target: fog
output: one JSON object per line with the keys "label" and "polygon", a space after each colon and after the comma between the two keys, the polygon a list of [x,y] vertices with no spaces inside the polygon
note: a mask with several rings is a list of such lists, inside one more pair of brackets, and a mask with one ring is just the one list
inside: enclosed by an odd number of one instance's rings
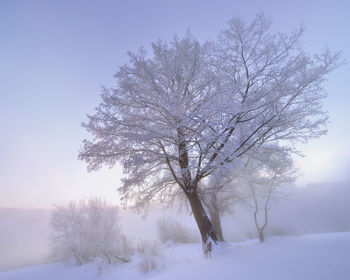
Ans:
{"label": "fog", "polygon": [[[292,195],[288,200],[275,201],[271,205],[269,224],[266,230],[266,235],[298,235],[312,233],[350,231],[350,205],[349,201],[350,195],[350,180],[342,183],[332,182],[313,183],[302,187],[297,186],[291,187]],[[50,261],[49,238],[49,224],[50,210],[0,208],[0,270],[6,270]],[[139,214],[130,209],[125,210],[120,209],[119,214],[123,232],[135,241],[142,239],[154,240],[158,238],[157,233],[156,220],[163,216],[178,220],[190,228],[197,231],[193,217],[183,211],[179,211],[177,207],[170,209],[165,205],[155,203],[149,210],[147,215]],[[233,216],[227,215],[223,217],[222,221],[225,240],[233,242],[245,240],[249,238],[256,238],[256,230],[254,226],[251,209],[244,206],[235,205]]]}
{"label": "fog", "polygon": [[[335,232],[350,231],[350,206],[349,202],[350,194],[350,181],[342,183],[332,182],[313,183],[306,186],[289,188],[292,193],[288,200],[273,201],[270,206],[269,223],[265,233],[268,235],[299,235],[313,233]],[[234,241],[239,240],[243,240],[248,237],[256,237],[256,231],[253,220],[251,211],[244,207],[236,207],[234,219],[226,217],[224,221],[224,231],[227,232],[226,238]]]}
{"label": "fog", "polygon": [[0,208],[0,270],[14,269],[14,268],[46,262],[49,258],[48,236],[49,234],[48,223],[50,215],[50,210],[34,209],[28,209]]}

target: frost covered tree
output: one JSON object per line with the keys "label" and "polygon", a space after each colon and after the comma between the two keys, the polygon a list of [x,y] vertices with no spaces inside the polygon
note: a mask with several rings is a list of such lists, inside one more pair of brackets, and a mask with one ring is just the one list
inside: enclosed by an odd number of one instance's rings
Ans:
{"label": "frost covered tree", "polygon": [[217,170],[234,161],[252,148],[256,148],[268,142],[282,141],[287,146],[289,142],[304,141],[325,134],[326,115],[321,106],[321,101],[326,95],[322,85],[326,75],[337,66],[337,55],[327,51],[313,58],[302,50],[300,43],[302,35],[301,30],[291,33],[270,35],[269,30],[270,22],[260,15],[249,25],[239,18],[230,20],[228,29],[224,30],[216,43],[200,43],[189,34],[183,38],[174,37],[171,42],[158,41],[152,44],[152,54],[148,56],[142,47],[137,53],[129,53],[130,62],[119,69],[115,76],[117,83],[114,89],[104,89],[101,95],[103,101],[83,125],[93,136],[93,140],[84,140],[79,158],[87,162],[89,170],[97,170],[104,164],[111,167],[121,161],[125,174],[120,191],[125,202],[131,200],[141,207],[154,198],[166,199],[182,191],[187,198],[202,238],[204,253],[208,255],[217,237],[199,195],[198,188],[200,182]]}
{"label": "frost covered tree", "polygon": [[221,109],[225,103],[226,95],[223,91],[218,90],[220,86],[214,68],[210,62],[209,44],[202,45],[189,34],[184,39],[174,38],[170,44],[160,41],[152,44],[153,57],[147,59],[145,51],[141,49],[137,54],[130,53],[130,64],[122,67],[116,75],[118,82],[117,88],[112,90],[105,89],[101,96],[103,100],[95,115],[89,117],[89,122],[83,125],[95,136],[94,141],[84,141],[84,146],[79,157],[87,161],[90,170],[98,169],[104,163],[113,166],[118,160],[122,162],[126,176],[123,181],[123,186],[120,190],[125,201],[133,199],[138,205],[142,206],[156,196],[167,197],[178,192],[178,187],[184,192],[190,204],[202,237],[205,252],[209,251],[211,244],[210,240],[217,240],[210,221],[204,209],[197,190],[199,181],[210,174],[209,166],[215,162],[220,150],[216,145],[221,141],[213,130],[220,130]]}

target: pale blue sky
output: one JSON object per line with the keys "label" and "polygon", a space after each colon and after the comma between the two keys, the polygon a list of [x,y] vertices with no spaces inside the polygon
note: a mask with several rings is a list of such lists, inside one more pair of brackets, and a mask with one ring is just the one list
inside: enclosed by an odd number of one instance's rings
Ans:
{"label": "pale blue sky", "polygon": [[[0,207],[49,207],[54,203],[96,194],[117,202],[116,190],[120,173],[118,169],[109,170],[105,169],[96,173],[87,174],[85,164],[76,159],[81,141],[88,134],[79,126],[87,113],[92,113],[99,100],[100,85],[113,86],[113,75],[119,66],[127,62],[127,50],[136,50],[142,45],[149,47],[149,43],[159,38],[168,39],[175,33],[183,35],[188,27],[199,40],[213,39],[231,17],[238,14],[250,20],[261,10],[273,19],[273,31],[289,31],[302,23],[306,26],[305,48],[315,53],[327,46],[343,52],[343,58],[350,62],[349,7],[348,1],[198,1],[145,1],[34,1],[0,0],[0,116],[1,120],[0,149]],[[300,179],[301,185],[312,181],[335,180],[344,180],[350,165],[350,141],[349,124],[350,92],[349,79],[350,68],[348,63],[330,75],[326,86],[330,97],[324,102],[330,116],[329,134],[302,147],[308,157],[296,160],[305,176]]]}

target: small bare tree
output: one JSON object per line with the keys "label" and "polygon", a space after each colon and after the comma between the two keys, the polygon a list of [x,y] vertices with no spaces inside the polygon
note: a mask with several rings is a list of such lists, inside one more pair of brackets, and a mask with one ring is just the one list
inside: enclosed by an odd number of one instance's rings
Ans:
{"label": "small bare tree", "polygon": [[248,204],[253,210],[253,218],[258,234],[260,242],[264,242],[265,238],[264,232],[268,224],[269,211],[271,210],[270,205],[272,200],[278,200],[287,198],[289,194],[284,188],[285,186],[294,182],[296,178],[296,174],[297,170],[293,167],[293,161],[288,152],[276,146],[270,146],[260,150],[260,154],[256,154],[248,159],[246,163],[246,167],[243,174],[244,179],[248,188],[249,195],[248,196]]}

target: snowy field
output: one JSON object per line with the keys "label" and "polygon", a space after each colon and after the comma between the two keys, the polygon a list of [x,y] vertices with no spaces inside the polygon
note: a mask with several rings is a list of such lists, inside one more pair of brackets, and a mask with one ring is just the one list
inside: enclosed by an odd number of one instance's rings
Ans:
{"label": "snowy field", "polygon": [[155,262],[159,268],[145,273],[141,273],[143,260],[136,255],[130,263],[110,266],[93,263],[81,266],[75,266],[63,263],[55,263],[24,268],[0,273],[0,280],[81,280],[98,279],[102,280],[123,279],[139,280],[146,279],[204,279],[224,279],[251,280],[255,279],[284,280],[329,280],[345,280],[350,279],[349,253],[350,249],[350,232],[338,233],[316,234],[301,236],[277,237],[269,238],[263,245],[254,240],[238,243],[230,243],[216,249],[212,259],[203,259],[200,244],[182,245],[168,245],[160,249],[160,255],[152,258],[150,262]]}

